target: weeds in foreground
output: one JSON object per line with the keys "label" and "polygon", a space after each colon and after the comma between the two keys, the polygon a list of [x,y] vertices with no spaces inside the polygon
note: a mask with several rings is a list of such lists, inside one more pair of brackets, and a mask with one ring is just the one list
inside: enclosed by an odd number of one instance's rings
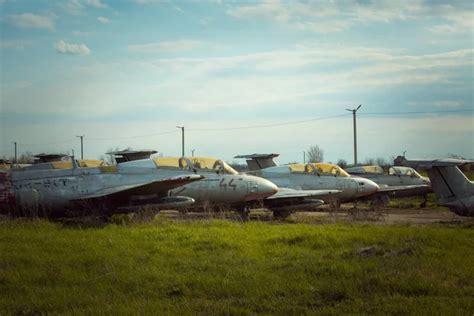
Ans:
{"label": "weeds in foreground", "polygon": [[389,226],[341,224],[317,225],[252,222],[246,223],[224,220],[175,221],[161,216],[146,223],[108,224],[98,228],[72,228],[49,222],[12,220],[0,222],[0,314],[29,313],[197,313],[230,314],[276,313],[280,314],[323,313],[453,313],[464,314],[472,312],[474,305],[473,260],[472,243],[474,232],[470,226]]}

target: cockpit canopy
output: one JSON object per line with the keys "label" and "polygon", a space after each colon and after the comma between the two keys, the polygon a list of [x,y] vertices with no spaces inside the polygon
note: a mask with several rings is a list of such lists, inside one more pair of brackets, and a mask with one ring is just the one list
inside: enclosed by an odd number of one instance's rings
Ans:
{"label": "cockpit canopy", "polygon": [[389,175],[403,176],[407,176],[414,177],[422,178],[422,177],[417,171],[412,168],[408,167],[394,166],[389,168]]}
{"label": "cockpit canopy", "polygon": [[384,172],[383,168],[378,165],[367,165],[365,166],[358,166],[345,169],[348,170],[346,171],[352,174],[383,174]]}
{"label": "cockpit canopy", "polygon": [[207,157],[166,157],[159,157],[153,159],[157,167],[172,168],[176,168],[189,170],[193,170],[193,169],[204,172],[217,172],[226,174],[235,175],[239,173],[231,167],[225,162],[219,159]]}
{"label": "cockpit canopy", "polygon": [[326,163],[309,163],[307,164],[292,164],[288,165],[289,169],[291,173],[302,173],[320,175],[328,175],[344,177],[349,177],[349,174],[337,165]]}

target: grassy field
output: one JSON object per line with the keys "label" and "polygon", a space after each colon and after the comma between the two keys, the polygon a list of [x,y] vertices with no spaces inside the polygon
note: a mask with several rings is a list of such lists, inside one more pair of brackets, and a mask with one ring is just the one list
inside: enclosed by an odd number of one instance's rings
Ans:
{"label": "grassy field", "polygon": [[220,220],[196,221],[180,221],[158,220],[143,224],[115,225],[111,224],[98,228],[74,228],[44,221],[5,220],[0,222],[0,314],[77,313],[117,312],[122,313],[162,313],[240,314],[269,313],[285,314],[320,313],[383,313],[472,314],[474,310],[474,236],[473,221],[459,225],[407,226],[353,225],[347,224],[311,225],[255,222],[243,223]]}

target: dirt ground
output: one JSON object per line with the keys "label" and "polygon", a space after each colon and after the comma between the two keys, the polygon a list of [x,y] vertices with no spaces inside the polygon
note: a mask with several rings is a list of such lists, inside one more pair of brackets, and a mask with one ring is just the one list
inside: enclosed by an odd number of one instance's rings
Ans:
{"label": "dirt ground", "polygon": [[305,217],[309,218],[318,218],[322,221],[337,221],[366,222],[391,225],[398,224],[422,224],[445,223],[457,223],[472,220],[471,218],[459,216],[449,211],[432,209],[404,209],[384,208],[376,212],[365,209],[358,210],[344,209],[337,213],[331,212],[303,212],[299,214],[294,214],[293,217],[296,217],[296,221]]}
{"label": "dirt ground", "polygon": [[[349,222],[366,223],[387,225],[406,224],[429,224],[440,223],[447,224],[452,223],[454,224],[467,221],[474,221],[474,218],[463,217],[456,215],[448,210],[423,208],[421,209],[407,209],[385,208],[375,211],[363,207],[355,209],[348,205],[343,205],[339,211],[334,211],[324,207],[313,212],[296,212],[284,220],[297,223],[310,223],[319,224],[343,222]],[[238,214],[230,212],[206,213],[190,213],[182,214],[175,211],[163,211],[157,216],[182,220],[208,219],[213,218],[241,220]],[[250,220],[270,221],[274,220],[271,212],[262,209],[252,210],[250,214]]]}

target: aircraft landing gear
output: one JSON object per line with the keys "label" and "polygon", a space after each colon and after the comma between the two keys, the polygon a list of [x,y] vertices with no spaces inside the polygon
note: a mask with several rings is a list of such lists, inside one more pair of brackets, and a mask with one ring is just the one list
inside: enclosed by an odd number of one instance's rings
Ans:
{"label": "aircraft landing gear", "polygon": [[373,211],[378,211],[384,206],[388,205],[388,204],[390,200],[388,196],[386,195],[382,195],[384,196],[378,196],[371,199],[370,204],[370,209]]}
{"label": "aircraft landing gear", "polygon": [[426,208],[427,204],[427,196],[425,193],[423,196],[423,200],[420,204],[420,208]]}
{"label": "aircraft landing gear", "polygon": [[240,207],[238,207],[237,210],[239,214],[240,219],[244,222],[248,221],[250,217],[250,207],[246,205]]}
{"label": "aircraft landing gear", "polygon": [[273,210],[273,219],[278,220],[283,220],[289,217],[292,213],[291,211],[285,210]]}
{"label": "aircraft landing gear", "polygon": [[331,200],[329,204],[331,209],[331,210],[335,211],[339,211],[340,209],[341,204],[339,200],[335,199],[334,199],[332,200]]}

